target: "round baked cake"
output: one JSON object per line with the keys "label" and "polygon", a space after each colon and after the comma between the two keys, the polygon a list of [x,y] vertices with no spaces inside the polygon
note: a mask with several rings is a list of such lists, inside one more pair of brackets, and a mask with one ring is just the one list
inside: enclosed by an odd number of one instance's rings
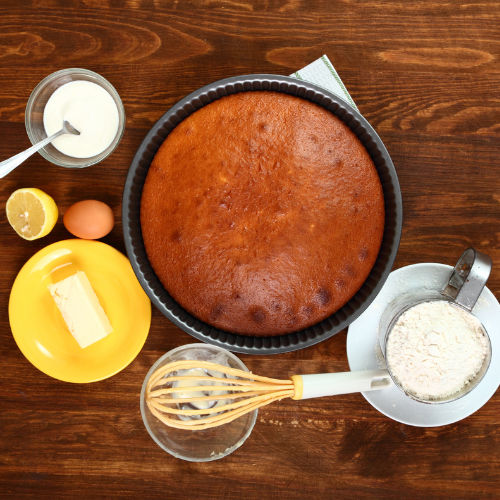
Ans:
{"label": "round baked cake", "polygon": [[159,149],[149,169],[142,194],[140,216],[145,249],[151,265],[164,287],[179,305],[201,320],[224,331],[253,336],[268,336],[290,333],[316,324],[334,313],[349,301],[366,280],[377,258],[384,230],[384,197],[378,173],[366,149],[344,122],[327,110],[306,100],[278,92],[250,91],[224,97],[203,107],[181,122],[169,135]]}

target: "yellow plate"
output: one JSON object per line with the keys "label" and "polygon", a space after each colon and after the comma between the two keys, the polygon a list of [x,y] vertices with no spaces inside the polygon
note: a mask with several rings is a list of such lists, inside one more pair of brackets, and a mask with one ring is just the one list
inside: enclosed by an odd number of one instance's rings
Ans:
{"label": "yellow plate", "polygon": [[[151,303],[139,283],[127,258],[117,250],[101,242],[75,239],[55,243],[39,251],[26,263],[17,276],[10,295],[9,316],[13,336],[20,350],[33,365],[46,374],[60,380],[76,383],[85,383],[97,381],[113,376],[131,363],[145,343],[151,323]],[[80,270],[85,272],[95,292],[113,327],[113,332],[103,339],[82,350],[70,333],[47,287],[68,277]]]}

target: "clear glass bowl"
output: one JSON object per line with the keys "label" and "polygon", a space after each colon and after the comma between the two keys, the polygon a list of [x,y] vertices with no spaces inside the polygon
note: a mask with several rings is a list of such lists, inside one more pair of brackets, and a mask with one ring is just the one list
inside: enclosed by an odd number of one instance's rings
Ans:
{"label": "clear glass bowl", "polygon": [[81,168],[96,164],[111,154],[117,147],[124,133],[126,119],[123,104],[115,88],[104,78],[98,74],[89,70],[76,68],[70,68],[53,73],[40,82],[33,91],[28,101],[25,116],[25,124],[28,136],[33,145],[39,142],[47,137],[43,123],[43,113],[47,102],[56,89],[68,83],[75,81],[88,81],[96,84],[103,88],[111,95],[117,106],[119,117],[118,131],[111,145],[104,151],[98,155],[87,158],[74,158],[59,151],[51,143],[38,151],[48,161],[59,166],[70,168]]}
{"label": "clear glass bowl", "polygon": [[180,459],[196,462],[206,462],[220,459],[228,455],[241,446],[250,434],[256,422],[258,409],[246,414],[227,424],[208,429],[193,431],[169,427],[158,420],[150,411],[145,400],[146,385],[154,371],[171,362],[186,359],[186,354],[192,352],[193,356],[198,355],[203,351],[202,357],[195,358],[209,361],[221,353],[225,354],[230,367],[242,370],[249,371],[245,365],[233,354],[223,348],[201,343],[179,347],[163,355],[150,369],[144,381],[141,392],[140,401],[141,414],[146,428],[153,439],[163,450]]}

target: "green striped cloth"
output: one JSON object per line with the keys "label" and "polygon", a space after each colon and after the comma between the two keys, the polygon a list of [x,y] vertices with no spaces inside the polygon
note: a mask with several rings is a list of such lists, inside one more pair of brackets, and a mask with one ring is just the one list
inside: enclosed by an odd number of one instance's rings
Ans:
{"label": "green striped cloth", "polygon": [[332,64],[326,55],[323,56],[307,66],[297,71],[289,76],[299,79],[307,81],[322,87],[328,90],[348,103],[355,109],[359,111],[353,100],[344,85]]}

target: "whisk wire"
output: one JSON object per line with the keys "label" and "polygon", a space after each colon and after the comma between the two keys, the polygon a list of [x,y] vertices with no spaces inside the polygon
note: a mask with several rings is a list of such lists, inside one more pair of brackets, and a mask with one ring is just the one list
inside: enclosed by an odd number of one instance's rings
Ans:
{"label": "whisk wire", "polygon": [[157,370],[150,378],[148,385],[148,387],[154,387],[159,380],[163,378],[169,373],[179,370],[198,368],[212,370],[230,375],[234,375],[244,380],[246,379],[278,385],[287,384],[291,381],[287,380],[274,379],[260,376],[241,370],[228,367],[205,361],[187,361],[178,361],[170,363]]}
{"label": "whisk wire", "polygon": [[220,382],[226,384],[251,385],[263,385],[261,386],[276,385],[281,386],[290,384],[291,380],[286,381],[282,381],[278,384],[274,382],[262,382],[253,380],[235,379],[224,378],[220,377],[206,376],[191,376],[187,375],[185,376],[172,376],[165,379],[161,379],[154,385],[160,385],[159,381],[163,384],[166,381],[170,382],[181,381],[186,381],[190,380],[195,381],[207,381],[212,383],[216,382]]}
{"label": "whisk wire", "polygon": [[[191,410],[170,408],[161,403],[171,403],[177,400],[152,398],[149,400],[154,407],[166,413],[189,416],[200,415],[224,412],[243,406],[252,404],[261,401],[265,401],[271,397],[267,394],[261,394],[263,395],[258,395],[218,407],[215,406],[211,408],[203,409],[195,409]],[[285,397],[291,391],[282,391],[275,394],[284,394]],[[223,396],[218,399],[227,399]],[[208,420],[208,418],[204,420]]]}
{"label": "whisk wire", "polygon": [[152,392],[149,394],[153,395],[153,393],[160,393],[164,395],[188,392],[213,391],[227,391],[229,386],[231,391],[246,392],[251,391],[255,388],[265,391],[282,390],[284,386],[270,386],[272,385],[264,386],[234,386],[222,385],[220,386],[196,386],[176,387],[161,389]]}
{"label": "whisk wire", "polygon": [[240,393],[227,394],[221,395],[212,395],[195,397],[181,398],[162,398],[158,396],[154,396],[154,391],[150,393],[151,397],[150,399],[154,400],[162,404],[177,404],[197,402],[206,401],[211,401],[223,399],[227,399],[248,398],[257,395],[268,394],[267,392],[258,390],[259,391],[245,392],[244,394]]}
{"label": "whisk wire", "polygon": [[219,415],[200,420],[191,420],[187,421],[179,420],[168,417],[161,413],[147,401],[148,406],[153,415],[166,425],[180,429],[193,430],[202,430],[226,424],[254,410],[290,396],[289,392],[293,394],[293,391],[281,391],[284,393],[278,393],[272,396],[269,396],[267,400],[261,401],[235,409]]}

